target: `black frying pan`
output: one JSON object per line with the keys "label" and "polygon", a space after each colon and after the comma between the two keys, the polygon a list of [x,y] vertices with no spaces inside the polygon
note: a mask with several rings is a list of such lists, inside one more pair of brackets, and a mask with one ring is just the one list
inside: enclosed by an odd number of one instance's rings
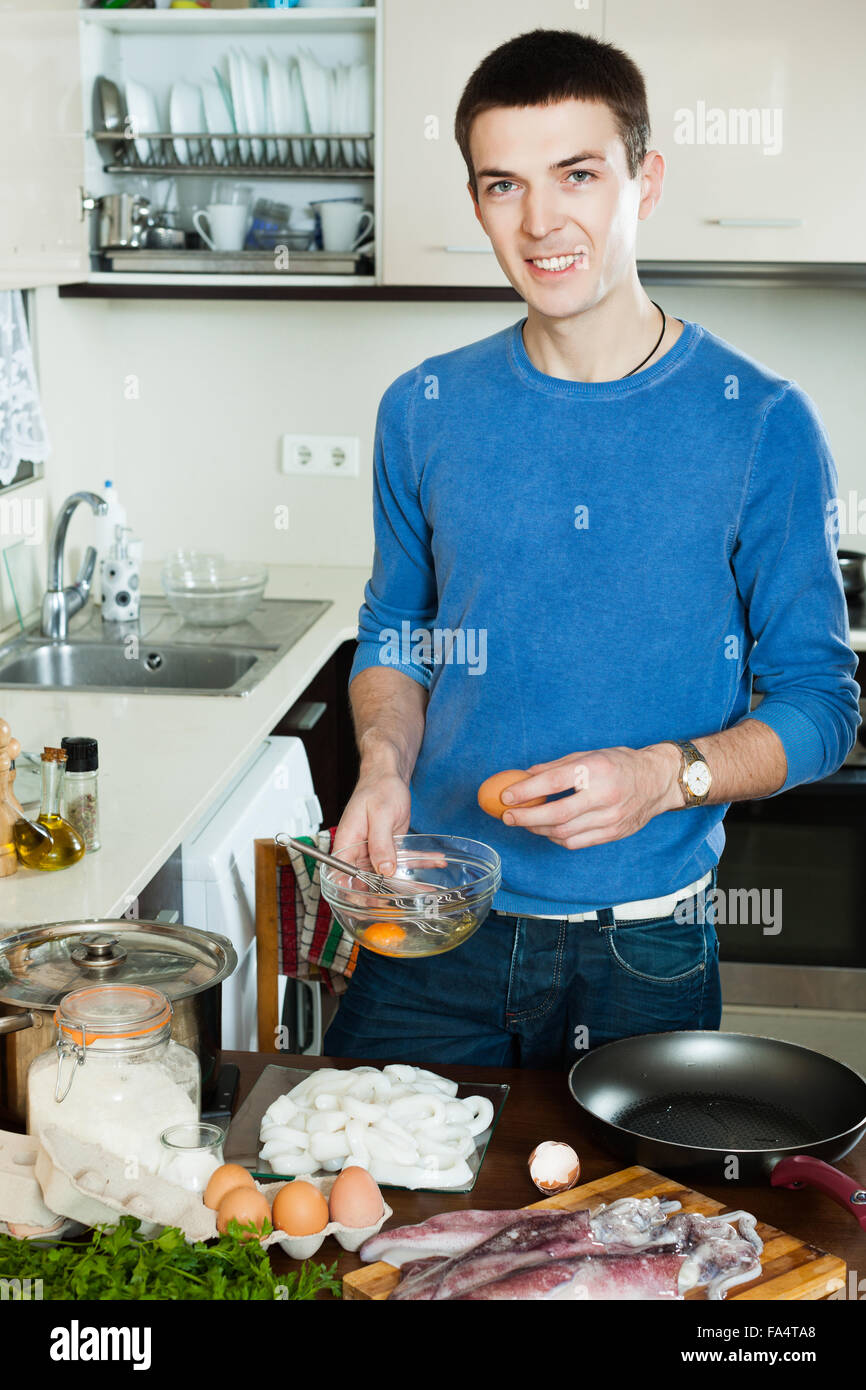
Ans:
{"label": "black frying pan", "polygon": [[603,1045],[581,1057],[569,1073],[569,1088],[591,1131],[600,1143],[624,1157],[659,1171],[680,1173],[715,1182],[754,1183],[769,1179],[773,1186],[815,1186],[845,1206],[866,1230],[866,1195],[851,1178],[829,1166],[852,1150],[866,1132],[866,1080],[844,1064],[799,1045],[763,1037],[708,1031],[680,1031],[636,1036]]}

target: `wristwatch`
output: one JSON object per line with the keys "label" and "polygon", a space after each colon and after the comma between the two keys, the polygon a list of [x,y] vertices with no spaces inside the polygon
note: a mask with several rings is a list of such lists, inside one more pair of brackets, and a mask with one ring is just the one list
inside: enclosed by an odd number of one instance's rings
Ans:
{"label": "wristwatch", "polygon": [[686,807],[698,806],[706,802],[712,783],[712,773],[703,756],[692,742],[684,740],[668,740],[681,750],[683,760],[678,779]]}

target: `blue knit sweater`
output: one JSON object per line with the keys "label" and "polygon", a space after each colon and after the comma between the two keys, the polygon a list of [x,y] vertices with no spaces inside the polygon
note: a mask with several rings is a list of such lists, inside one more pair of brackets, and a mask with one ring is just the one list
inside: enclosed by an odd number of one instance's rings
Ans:
{"label": "blue knit sweater", "polygon": [[359,620],[359,643],[351,675],[378,663],[399,669],[429,690],[425,735],[411,784],[413,831],[467,836],[491,844],[501,854],[504,880],[493,906],[510,912],[569,913],[668,893],[695,880],[718,861],[724,844],[723,804],[662,814],[627,839],[575,851],[486,816],[476,804],[477,787],[488,775],[576,752],[712,734],[749,717],[752,689],[764,698],[753,714],[776,731],[788,757],[786,789],[836,771],[852,746],[860,714],[833,525],[836,470],[818,413],[803,391],[691,321],[661,360],[634,377],[599,383],[570,382],[537,371],[524,348],[521,322],[465,348],[428,359],[393,382],[380,404],[375,445],[375,559]]}

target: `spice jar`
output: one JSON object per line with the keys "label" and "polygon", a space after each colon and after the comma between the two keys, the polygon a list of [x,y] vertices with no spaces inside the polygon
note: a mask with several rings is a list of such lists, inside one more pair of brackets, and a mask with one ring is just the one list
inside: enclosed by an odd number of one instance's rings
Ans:
{"label": "spice jar", "polygon": [[159,1135],[171,1125],[197,1123],[200,1117],[200,1072],[196,1054],[170,1037],[172,1007],[164,994],[150,987],[126,985],[96,985],[65,994],[56,1012],[57,1039],[55,1049],[41,1054],[32,1061],[28,1074],[27,1130],[37,1139],[48,1124],[70,1131],[76,1138],[99,1146],[123,1160],[130,1178],[136,1178],[139,1168],[158,1173],[164,1152]]}
{"label": "spice jar", "polygon": [[63,816],[76,830],[84,841],[87,853],[100,849],[98,787],[98,744],[95,739],[83,737],[62,737],[61,744],[67,755],[63,797]]}

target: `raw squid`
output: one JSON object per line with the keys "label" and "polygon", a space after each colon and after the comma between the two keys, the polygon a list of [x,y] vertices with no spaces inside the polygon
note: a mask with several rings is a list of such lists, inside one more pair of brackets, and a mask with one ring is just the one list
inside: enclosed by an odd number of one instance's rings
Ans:
{"label": "raw squid", "polygon": [[677,1299],[696,1286],[706,1284],[708,1299],[723,1299],[728,1289],[759,1274],[762,1243],[755,1230],[755,1218],[745,1211],[715,1218],[681,1211],[678,1202],[651,1198],[624,1198],[593,1211],[528,1208],[512,1212],[467,1211],[446,1213],[419,1224],[381,1232],[366,1242],[359,1252],[364,1260],[382,1259],[403,1269],[403,1279],[389,1297],[407,1301],[541,1299]]}
{"label": "raw squid", "polygon": [[462,1296],[466,1300],[476,1301],[545,1299],[552,1300],[637,1300],[680,1299],[679,1276],[685,1257],[672,1254],[645,1254],[633,1252],[628,1254],[592,1255],[534,1266],[485,1284]]}
{"label": "raw squid", "polygon": [[322,1067],[271,1105],[260,1122],[261,1157],[274,1171],[295,1175],[340,1168],[346,1162],[365,1167],[378,1182],[411,1188],[458,1188],[471,1182],[472,1171],[467,1160],[475,1153],[477,1136],[490,1126],[495,1111],[492,1103],[485,1095],[456,1099],[458,1084],[426,1070],[402,1064],[392,1064],[381,1070],[365,1066],[343,1070]]}
{"label": "raw squid", "polygon": [[421,1223],[384,1230],[367,1240],[360,1249],[360,1257],[367,1262],[382,1260],[398,1267],[405,1267],[409,1263],[435,1256],[451,1256],[459,1254],[478,1244],[502,1228],[506,1223],[528,1217],[531,1213],[529,1209],[514,1211],[459,1210],[443,1213]]}
{"label": "raw squid", "polygon": [[432,1284],[434,1288],[431,1297],[435,1300],[459,1299],[475,1288],[502,1278],[521,1268],[593,1252],[604,1253],[605,1247],[591,1232],[589,1211],[583,1210],[570,1212],[530,1209],[520,1221],[513,1220],[464,1254],[409,1278],[404,1278],[392,1296],[397,1299],[412,1299],[420,1287]]}

